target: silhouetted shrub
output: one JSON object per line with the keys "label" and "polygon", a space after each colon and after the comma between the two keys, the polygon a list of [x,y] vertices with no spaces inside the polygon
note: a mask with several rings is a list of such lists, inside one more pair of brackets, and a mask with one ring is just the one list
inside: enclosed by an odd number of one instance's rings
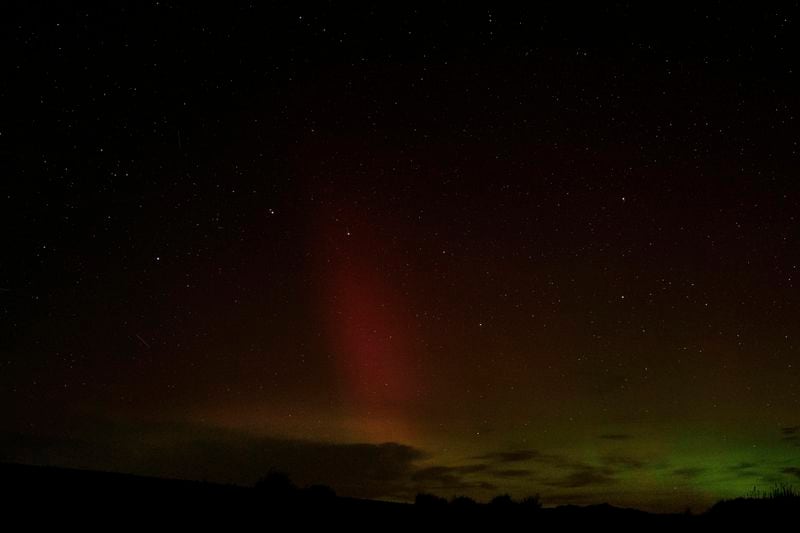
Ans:
{"label": "silhouetted shrub", "polygon": [[428,493],[418,493],[415,498],[415,505],[428,508],[439,508],[443,507],[447,505],[447,499]]}
{"label": "silhouetted shrub", "polygon": [[255,489],[264,494],[271,499],[286,499],[294,496],[297,491],[296,487],[291,481],[288,475],[284,472],[274,470],[270,470],[267,474],[256,482]]}
{"label": "silhouetted shrub", "polygon": [[527,509],[532,509],[536,510],[541,509],[542,505],[539,495],[525,497],[520,503],[521,506]]}
{"label": "silhouetted shrub", "polygon": [[471,498],[464,496],[457,496],[452,499],[450,503],[451,506],[457,509],[464,509],[473,508],[477,506],[476,501]]}
{"label": "silhouetted shrub", "polygon": [[509,494],[502,494],[504,495],[499,495],[495,497],[490,501],[490,505],[494,507],[509,507],[514,505],[514,502]]}

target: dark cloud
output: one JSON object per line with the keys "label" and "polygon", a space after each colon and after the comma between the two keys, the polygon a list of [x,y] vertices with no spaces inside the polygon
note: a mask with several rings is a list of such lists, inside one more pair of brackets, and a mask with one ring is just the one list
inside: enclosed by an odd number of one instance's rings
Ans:
{"label": "dark cloud", "polygon": [[[485,461],[497,467],[491,474],[509,478],[528,476],[533,476],[532,471],[520,469],[502,469],[501,465],[528,461],[537,463],[551,473],[553,469],[563,474],[549,475],[541,482],[546,486],[562,489],[578,489],[595,486],[604,486],[618,482],[617,475],[623,472],[642,469],[652,467],[648,463],[636,457],[620,454],[610,454],[601,458],[598,465],[575,460],[561,454],[544,453],[534,450],[513,450],[511,451],[498,451],[482,455],[475,458]],[[619,435],[611,435],[610,440],[624,440],[632,437]],[[541,480],[542,476],[540,471],[536,477]],[[610,437],[605,435],[599,438]]]}
{"label": "dark cloud", "polygon": [[464,479],[470,474],[484,470],[484,469],[477,470],[473,467],[480,467],[486,465],[468,465],[462,467],[434,466],[423,468],[416,471],[412,474],[411,479],[412,483],[410,488],[411,492],[423,490],[428,490],[448,492],[461,491],[473,489],[490,490],[497,490],[496,486],[490,483],[480,480]]}
{"label": "dark cloud", "polygon": [[679,468],[672,471],[673,475],[687,479],[693,479],[697,477],[708,469],[701,467],[687,467],[685,468]]}
{"label": "dark cloud", "polygon": [[565,488],[581,488],[591,486],[612,484],[617,481],[613,474],[613,470],[609,468],[596,467],[591,465],[575,465],[570,473],[560,479],[548,481],[545,484],[552,487]]}
{"label": "dark cloud", "polygon": [[610,466],[620,470],[636,470],[644,468],[648,464],[643,461],[634,457],[619,455],[609,455],[602,458],[602,461],[604,465]]}
{"label": "dark cloud", "polygon": [[430,467],[426,467],[416,471],[412,476],[412,481],[440,481],[446,478],[455,478],[457,475],[457,471],[455,468],[442,466],[434,466]]}
{"label": "dark cloud", "polygon": [[789,426],[781,428],[781,431],[784,441],[788,441],[797,446],[800,446],[800,426]]}
{"label": "dark cloud", "polygon": [[744,478],[761,477],[763,473],[756,472],[753,470],[759,466],[755,463],[749,462],[741,462],[734,465],[729,466],[728,469],[730,471],[736,476],[740,478]]}
{"label": "dark cloud", "polygon": [[631,435],[627,434],[605,434],[597,436],[599,439],[619,441],[624,440],[629,440],[635,438]]}
{"label": "dark cloud", "polygon": [[556,454],[545,453],[535,450],[517,450],[515,451],[500,451],[488,453],[477,457],[473,457],[473,459],[485,461],[497,466],[504,464],[530,461],[534,461],[538,463],[556,466],[564,466],[572,463],[564,456]]}
{"label": "dark cloud", "polygon": [[455,467],[454,468],[458,473],[463,474],[468,474],[486,471],[489,469],[489,465],[485,464],[473,464],[471,465],[466,465]]}
{"label": "dark cloud", "polygon": [[457,476],[462,476],[486,471],[489,465],[483,464],[473,464],[475,465],[451,466],[434,466],[422,468],[414,472],[412,479],[417,481],[431,479],[439,479],[446,475]]}
{"label": "dark cloud", "polygon": [[517,469],[509,469],[505,470],[494,471],[490,473],[494,476],[504,478],[513,478],[528,477],[532,474],[529,470]]}
{"label": "dark cloud", "polygon": [[781,470],[781,473],[788,475],[793,476],[799,479],[800,479],[800,467],[786,467]]}
{"label": "dark cloud", "polygon": [[487,461],[495,463],[508,463],[528,461],[529,460],[542,458],[543,454],[535,450],[519,450],[515,451],[508,451],[494,452],[475,457],[473,458],[475,459]]}
{"label": "dark cloud", "polygon": [[[617,481],[616,475],[621,472],[646,468],[648,464],[637,458],[624,455],[607,455],[601,459],[601,464],[596,465],[573,460],[568,457],[557,454],[544,453],[534,450],[516,450],[514,451],[498,451],[482,455],[475,458],[485,461],[498,467],[505,464],[531,461],[550,469],[563,472],[563,474],[543,481],[544,485],[557,488],[573,489],[601,485],[608,485]],[[520,469],[510,469],[496,468],[490,474],[508,478],[528,476],[533,476],[531,471]]]}

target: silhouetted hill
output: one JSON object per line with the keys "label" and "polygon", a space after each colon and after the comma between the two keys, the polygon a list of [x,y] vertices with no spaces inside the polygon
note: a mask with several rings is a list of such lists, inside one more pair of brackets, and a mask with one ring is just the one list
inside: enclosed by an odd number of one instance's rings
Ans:
{"label": "silhouetted hill", "polygon": [[262,522],[269,524],[271,520],[290,518],[300,523],[317,524],[330,518],[382,516],[387,517],[407,515],[412,506],[407,504],[339,497],[327,487],[315,486],[296,490],[282,497],[259,488],[186,480],[167,479],[127,474],[53,467],[0,463],[0,506],[5,516],[32,518],[49,522],[54,520],[83,521],[118,524],[121,516],[126,521],[144,522],[155,520],[184,524],[218,524]]}
{"label": "silhouetted hill", "polygon": [[345,524],[352,528],[415,527],[425,524],[446,527],[478,527],[493,530],[500,526],[547,527],[623,527],[657,529],[666,528],[709,527],[723,523],[763,524],[778,517],[782,520],[800,517],[797,497],[773,498],[744,498],[719,502],[705,514],[695,516],[687,514],[656,514],[604,504],[587,506],[567,505],[551,508],[516,503],[504,496],[491,504],[480,504],[460,497],[450,502],[431,495],[421,495],[414,504],[357,499],[337,496],[329,487],[316,486],[300,489],[290,483],[287,476],[272,474],[266,476],[254,488],[197,481],[166,479],[126,474],[13,464],[0,464],[0,480],[3,516],[38,521],[95,524],[149,523],[154,521],[179,525],[216,525],[221,527],[259,523],[271,527],[288,520],[300,525],[326,527],[332,523]]}

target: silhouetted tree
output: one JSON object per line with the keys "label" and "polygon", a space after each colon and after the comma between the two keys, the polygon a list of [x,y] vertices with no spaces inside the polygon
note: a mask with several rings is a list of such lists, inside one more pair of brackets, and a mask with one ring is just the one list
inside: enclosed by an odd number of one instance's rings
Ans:
{"label": "silhouetted tree", "polygon": [[464,496],[457,496],[452,499],[450,503],[451,506],[457,509],[467,509],[476,507],[477,505],[476,501],[471,498]]}
{"label": "silhouetted tree", "polygon": [[520,505],[527,509],[531,509],[536,510],[541,509],[542,505],[540,498],[538,494],[526,497],[520,502]]}
{"label": "silhouetted tree", "polygon": [[276,470],[270,470],[267,474],[256,482],[255,489],[265,495],[270,499],[275,500],[283,500],[291,498],[296,494],[297,490],[296,486],[292,483],[287,473]]}
{"label": "silhouetted tree", "polygon": [[427,508],[441,508],[447,505],[447,499],[428,493],[418,493],[415,498],[415,505]]}
{"label": "silhouetted tree", "polygon": [[490,505],[494,507],[509,507],[514,505],[514,502],[509,494],[502,494],[504,495],[499,495],[495,497],[490,501]]}

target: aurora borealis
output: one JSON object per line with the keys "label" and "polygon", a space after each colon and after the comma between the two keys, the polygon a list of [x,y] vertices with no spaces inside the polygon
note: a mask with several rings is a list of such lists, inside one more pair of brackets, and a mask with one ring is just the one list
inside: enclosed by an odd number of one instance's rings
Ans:
{"label": "aurora borealis", "polygon": [[709,9],[640,11],[629,6],[559,11],[435,7],[367,8],[240,5],[220,11],[159,2],[98,10],[25,5],[3,22],[4,70],[0,143],[5,168],[0,205],[4,230],[0,283],[0,460],[250,484],[270,468],[286,469],[299,484],[326,483],[343,495],[406,501],[420,491],[486,500],[497,494],[540,494],[545,504],[606,502],[650,510],[701,510],[720,499],[800,481],[800,300],[798,290],[800,192],[798,59],[788,44],[797,24],[796,12]]}

